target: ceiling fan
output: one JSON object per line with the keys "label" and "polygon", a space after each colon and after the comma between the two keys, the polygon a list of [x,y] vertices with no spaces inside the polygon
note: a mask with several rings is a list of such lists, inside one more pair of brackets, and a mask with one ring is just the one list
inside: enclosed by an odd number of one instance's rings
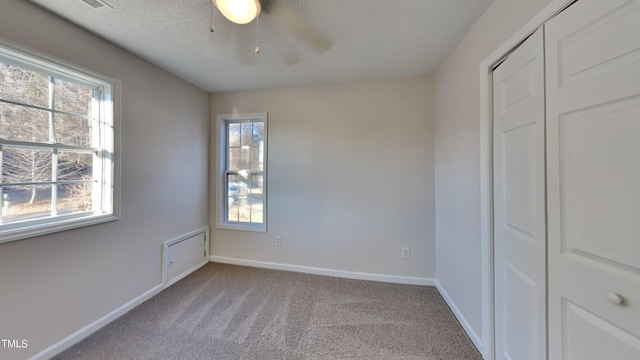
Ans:
{"label": "ceiling fan", "polygon": [[[325,36],[313,29],[299,13],[277,0],[210,0],[225,18],[234,23],[244,25],[256,20],[256,26],[259,26],[259,20],[261,15],[266,16],[277,25],[299,37],[313,47],[321,52],[325,52],[332,46],[332,42]],[[255,52],[259,54],[260,50],[256,31],[256,47]],[[212,20],[209,30],[213,33],[215,30]]]}

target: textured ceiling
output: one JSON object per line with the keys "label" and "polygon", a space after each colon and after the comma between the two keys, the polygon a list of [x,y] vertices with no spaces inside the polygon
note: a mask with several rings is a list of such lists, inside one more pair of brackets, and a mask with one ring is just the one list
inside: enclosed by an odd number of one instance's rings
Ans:
{"label": "textured ceiling", "polygon": [[95,9],[81,0],[29,0],[34,3],[128,50],[204,90],[214,92],[292,86],[302,86],[427,74],[435,72],[477,19],[494,0],[276,0],[298,13],[315,30],[331,41],[331,49],[323,52],[281,27],[265,12],[260,17],[260,54],[254,54],[256,31],[255,21],[247,25],[236,25],[227,20],[215,9],[213,19],[216,30],[213,34],[208,30],[211,20],[211,0],[104,0],[110,5]]}

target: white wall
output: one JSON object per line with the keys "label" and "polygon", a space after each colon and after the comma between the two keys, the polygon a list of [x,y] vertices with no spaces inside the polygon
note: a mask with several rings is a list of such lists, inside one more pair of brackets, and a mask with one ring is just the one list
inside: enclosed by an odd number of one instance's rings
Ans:
{"label": "white wall", "polygon": [[435,134],[436,208],[437,277],[440,284],[471,329],[477,336],[477,340],[482,339],[480,229],[480,170],[479,161],[480,142],[479,64],[489,55],[544,8],[552,0],[496,0],[477,22],[435,75]]}
{"label": "white wall", "polygon": [[0,359],[26,358],[41,351],[161,283],[161,245],[162,241],[208,225],[208,165],[209,95],[160,69],[22,0],[2,0],[0,7],[0,36],[40,51],[122,80],[121,125],[121,185],[122,193],[121,220],[113,222],[0,245],[0,339],[28,339],[28,349],[11,351],[0,348]]}
{"label": "white wall", "polygon": [[[315,267],[336,270],[410,277],[433,278],[435,274],[434,229],[433,85],[433,76],[424,76],[344,85],[264,90],[212,94],[212,119],[215,114],[269,112],[268,167],[268,233],[212,229],[211,254],[215,256]],[[401,247],[411,247],[412,260],[401,260]],[[274,236],[282,235],[283,247],[275,247]],[[211,224],[216,224],[213,212],[215,207],[213,202]]]}

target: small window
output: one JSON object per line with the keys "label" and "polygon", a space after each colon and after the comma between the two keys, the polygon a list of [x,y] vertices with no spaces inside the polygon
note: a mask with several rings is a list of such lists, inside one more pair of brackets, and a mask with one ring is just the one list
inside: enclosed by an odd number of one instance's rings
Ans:
{"label": "small window", "polygon": [[33,52],[0,42],[0,190],[2,203],[0,221],[0,242],[4,242],[116,219],[115,215],[114,176],[114,137],[113,94],[116,83],[103,77]]}
{"label": "small window", "polygon": [[221,228],[256,231],[266,231],[267,193],[267,113],[259,114],[233,115],[218,115],[217,120],[219,146],[217,188],[219,212],[217,227]]}

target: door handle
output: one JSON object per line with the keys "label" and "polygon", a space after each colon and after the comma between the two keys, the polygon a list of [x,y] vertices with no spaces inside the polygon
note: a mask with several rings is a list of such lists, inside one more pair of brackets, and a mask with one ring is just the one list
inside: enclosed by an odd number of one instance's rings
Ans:
{"label": "door handle", "polygon": [[620,295],[614,292],[607,292],[606,296],[608,301],[615,305],[620,306],[624,306],[626,303],[625,298]]}

